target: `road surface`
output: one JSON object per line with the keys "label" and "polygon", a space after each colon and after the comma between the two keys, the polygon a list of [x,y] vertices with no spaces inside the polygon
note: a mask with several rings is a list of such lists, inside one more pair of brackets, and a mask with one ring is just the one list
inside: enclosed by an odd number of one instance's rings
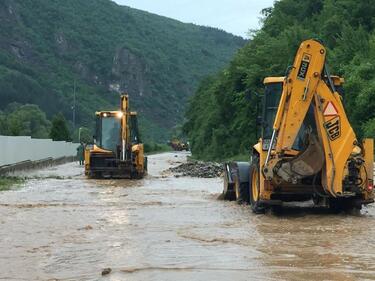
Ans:
{"label": "road surface", "polygon": [[[265,215],[252,215],[248,207],[216,199],[222,188],[222,179],[176,178],[164,170],[185,160],[186,153],[165,153],[149,157],[149,177],[139,181],[115,180],[89,180],[84,177],[82,169],[75,162],[28,174],[33,177],[18,189],[0,193],[0,280],[108,280],[112,281],[153,280],[167,281],[172,280],[299,280],[375,280],[375,207],[365,208],[360,215],[330,215],[305,211],[292,212],[283,216]],[[101,275],[103,268],[111,268],[112,272],[105,276]]]}

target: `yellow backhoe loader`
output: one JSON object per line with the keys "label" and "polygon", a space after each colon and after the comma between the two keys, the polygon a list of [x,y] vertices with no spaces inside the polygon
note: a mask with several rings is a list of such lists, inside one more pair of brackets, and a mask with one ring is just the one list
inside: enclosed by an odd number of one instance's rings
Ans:
{"label": "yellow backhoe loader", "polygon": [[263,101],[263,115],[261,119],[262,135],[258,143],[252,147],[252,155],[250,163],[244,162],[225,163],[224,188],[224,198],[250,203],[253,212],[260,213],[273,206],[282,206],[284,202],[313,200],[316,205],[331,208],[336,211],[348,209],[360,209],[364,204],[374,203],[373,179],[374,145],[373,139],[358,140],[349,122],[343,106],[342,87],[345,79],[330,75],[326,62],[326,49],[318,40],[307,40],[301,44],[296,54],[293,66],[286,77],[269,77],[264,80],[265,90]]}
{"label": "yellow backhoe loader", "polygon": [[178,151],[182,151],[184,150],[189,151],[189,143],[187,142],[182,141],[178,139],[172,139],[172,140],[168,142],[168,144],[173,150]]}
{"label": "yellow backhoe loader", "polygon": [[96,133],[94,137],[95,143],[93,147],[85,149],[85,173],[88,177],[93,178],[143,178],[147,170],[147,159],[144,155],[144,148],[139,136],[137,118],[137,113],[129,111],[129,99],[128,95],[121,95],[120,111],[104,111],[96,112]]}

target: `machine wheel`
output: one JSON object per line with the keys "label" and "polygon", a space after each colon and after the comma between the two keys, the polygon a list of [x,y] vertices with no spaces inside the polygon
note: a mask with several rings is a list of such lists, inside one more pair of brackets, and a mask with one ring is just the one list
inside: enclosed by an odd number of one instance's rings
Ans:
{"label": "machine wheel", "polygon": [[94,171],[93,176],[92,178],[95,179],[102,179],[103,177],[102,173],[100,172],[95,172]]}
{"label": "machine wheel", "polygon": [[253,160],[251,166],[250,165],[249,180],[249,185],[250,203],[252,211],[257,214],[261,214],[265,212],[265,208],[264,207],[260,205],[260,176],[259,157],[257,156],[253,156]]}
{"label": "machine wheel", "polygon": [[146,157],[144,157],[144,171],[147,172],[148,170],[148,158]]}
{"label": "machine wheel", "polygon": [[233,184],[230,176],[228,173],[230,170],[228,165],[230,165],[227,163],[225,164],[224,165],[224,183],[223,190],[221,198],[225,200],[232,201],[236,199],[235,194],[235,193],[232,188],[233,186]]}
{"label": "machine wheel", "polygon": [[345,213],[358,212],[362,209],[362,205],[355,204],[354,201],[350,200],[340,199],[334,198],[330,198],[329,202],[329,206],[330,210],[334,213],[347,212]]}
{"label": "machine wheel", "polygon": [[241,183],[239,176],[237,176],[234,181],[234,184],[235,198],[238,204],[248,204],[250,199],[249,198],[249,193],[248,182]]}

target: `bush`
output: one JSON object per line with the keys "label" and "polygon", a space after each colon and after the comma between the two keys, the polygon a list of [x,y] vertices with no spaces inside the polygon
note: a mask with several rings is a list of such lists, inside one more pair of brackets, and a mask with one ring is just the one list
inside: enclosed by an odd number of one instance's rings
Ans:
{"label": "bush", "polygon": [[52,127],[49,135],[52,140],[57,141],[71,141],[70,133],[64,116],[60,113],[56,115],[55,115],[52,121]]}

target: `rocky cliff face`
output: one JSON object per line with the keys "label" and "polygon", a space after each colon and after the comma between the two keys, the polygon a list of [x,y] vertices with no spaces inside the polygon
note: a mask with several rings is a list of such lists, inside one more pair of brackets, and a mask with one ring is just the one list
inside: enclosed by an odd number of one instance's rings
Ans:
{"label": "rocky cliff face", "polygon": [[91,126],[93,122],[93,114],[96,110],[117,108],[118,102],[118,95],[123,92],[129,92],[132,107],[141,113],[141,126],[146,137],[160,140],[167,139],[169,130],[182,120],[185,104],[188,98],[194,91],[201,78],[220,69],[230,58],[237,49],[245,44],[244,40],[221,31],[182,23],[169,19],[126,7],[121,7],[108,0],[47,0],[2,0],[0,4],[0,110],[12,102],[37,104],[50,115],[60,111],[71,121],[73,85],[76,80],[77,104],[76,120],[79,126]]}
{"label": "rocky cliff face", "polygon": [[149,85],[147,85],[151,82],[147,80],[148,71],[146,63],[143,61],[128,49],[124,47],[118,49],[114,55],[110,82],[108,86],[110,91],[121,93],[125,92],[130,93],[134,96],[134,98],[140,97],[147,98],[147,94],[150,94]]}

